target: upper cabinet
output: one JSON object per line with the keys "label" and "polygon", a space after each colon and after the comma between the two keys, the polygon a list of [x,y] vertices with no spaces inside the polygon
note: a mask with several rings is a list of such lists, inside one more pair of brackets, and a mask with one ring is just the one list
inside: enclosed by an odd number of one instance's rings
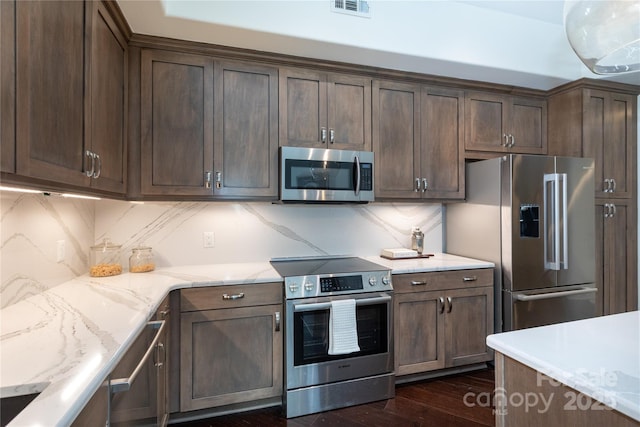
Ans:
{"label": "upper cabinet", "polygon": [[120,194],[125,193],[125,116],[127,43],[101,2],[46,1],[42,2],[15,2],[16,94],[15,98],[16,114],[16,175],[62,184],[94,188]]}
{"label": "upper cabinet", "polygon": [[157,50],[143,49],[141,56],[141,195],[146,196],[201,196],[207,198],[277,198],[277,116],[278,72],[276,68],[242,62],[216,61],[212,57]]}
{"label": "upper cabinet", "polygon": [[377,197],[383,199],[464,199],[464,172],[463,141],[462,137],[464,126],[464,95],[462,91],[397,82],[375,80],[373,84],[373,149],[376,154],[375,188]]}
{"label": "upper cabinet", "polygon": [[11,1],[0,1],[0,64],[3,64],[0,68],[0,172],[15,173],[15,68],[15,2]]}
{"label": "upper cabinet", "polygon": [[279,145],[358,150],[371,150],[371,79],[363,77],[319,72],[309,70],[282,68],[280,72],[279,115],[279,124],[280,128]]}
{"label": "upper cabinet", "polygon": [[536,98],[527,98],[481,92],[468,92],[466,96],[465,107],[466,130],[465,135],[465,150],[470,151],[486,151],[504,153],[547,154],[547,104],[545,100]]}
{"label": "upper cabinet", "polygon": [[628,198],[634,196],[637,129],[637,95],[633,94],[579,86],[553,95],[549,99],[550,122],[549,136],[550,154],[587,157],[595,158],[595,176],[596,198]]}
{"label": "upper cabinet", "polygon": [[216,62],[214,69],[214,195],[221,197],[256,197],[276,198],[278,194],[278,72],[276,68],[239,62]]}
{"label": "upper cabinet", "polygon": [[213,59],[208,57],[155,50],[142,50],[141,55],[141,101],[141,194],[146,195],[162,195],[207,196],[212,194],[213,167]]}

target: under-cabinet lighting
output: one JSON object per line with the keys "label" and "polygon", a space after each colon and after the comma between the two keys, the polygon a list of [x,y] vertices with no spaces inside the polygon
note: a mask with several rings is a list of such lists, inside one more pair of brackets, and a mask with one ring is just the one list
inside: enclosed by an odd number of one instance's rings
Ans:
{"label": "under-cabinet lighting", "polygon": [[26,193],[35,194],[42,193],[42,191],[30,189],[13,187],[1,186],[0,187],[0,191],[17,192],[22,193]]}
{"label": "under-cabinet lighting", "polygon": [[[101,198],[100,197],[81,195],[77,194],[65,193],[61,193],[63,194],[59,194],[61,197],[68,198],[86,199],[91,200],[101,200]],[[49,193],[54,195],[59,195],[58,194],[51,193]]]}

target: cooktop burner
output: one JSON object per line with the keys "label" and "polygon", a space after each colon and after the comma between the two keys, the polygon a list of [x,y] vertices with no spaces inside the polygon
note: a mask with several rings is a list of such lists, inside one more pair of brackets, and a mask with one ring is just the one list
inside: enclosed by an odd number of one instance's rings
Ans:
{"label": "cooktop burner", "polygon": [[311,257],[289,258],[275,258],[270,261],[275,270],[283,277],[316,275],[331,274],[354,273],[363,273],[377,271],[390,270],[386,267],[358,257],[340,257],[330,256],[328,257]]}

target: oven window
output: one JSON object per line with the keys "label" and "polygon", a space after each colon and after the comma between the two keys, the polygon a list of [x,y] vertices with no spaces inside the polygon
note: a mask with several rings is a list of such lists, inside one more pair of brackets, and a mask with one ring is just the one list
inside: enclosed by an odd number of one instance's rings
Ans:
{"label": "oven window", "polygon": [[356,306],[356,318],[359,348],[359,352],[343,355],[328,355],[329,341],[329,310],[294,312],[294,362],[295,366],[366,355],[384,353],[388,351],[387,311],[389,305],[383,304]]}

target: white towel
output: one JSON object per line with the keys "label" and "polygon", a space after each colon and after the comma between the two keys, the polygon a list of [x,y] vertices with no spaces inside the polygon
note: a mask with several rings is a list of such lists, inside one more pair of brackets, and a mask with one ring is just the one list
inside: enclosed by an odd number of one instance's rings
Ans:
{"label": "white towel", "polygon": [[331,302],[329,325],[329,346],[328,355],[334,355],[347,354],[359,351],[356,317],[356,302],[353,298],[352,299],[338,300]]}

